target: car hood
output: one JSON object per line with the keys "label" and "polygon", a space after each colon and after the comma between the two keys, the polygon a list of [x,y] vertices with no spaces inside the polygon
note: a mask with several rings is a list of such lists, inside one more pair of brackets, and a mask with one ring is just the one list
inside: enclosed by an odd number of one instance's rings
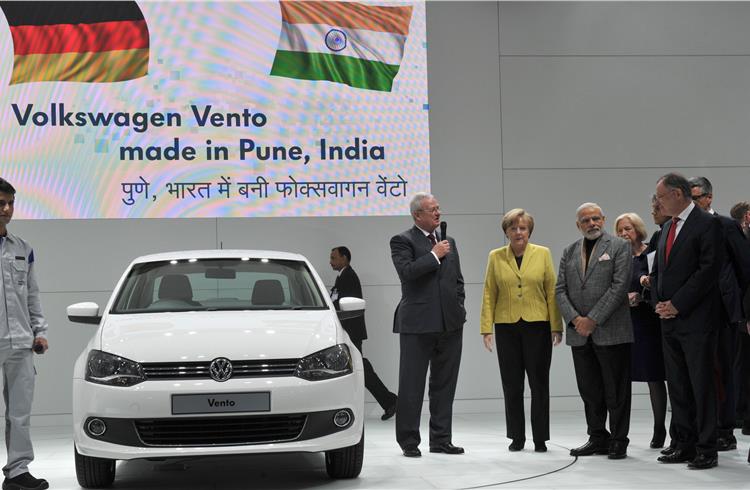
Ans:
{"label": "car hood", "polygon": [[220,357],[225,357],[233,360],[299,358],[339,343],[338,323],[333,312],[329,310],[314,310],[310,311],[243,311],[179,312],[119,315],[109,315],[102,329],[100,349],[139,362],[174,362],[205,361]]}

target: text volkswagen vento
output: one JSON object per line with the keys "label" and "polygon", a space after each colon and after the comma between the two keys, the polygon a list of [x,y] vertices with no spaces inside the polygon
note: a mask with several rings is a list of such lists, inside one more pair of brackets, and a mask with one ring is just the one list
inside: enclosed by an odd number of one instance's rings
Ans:
{"label": "text volkswagen vento", "polygon": [[[363,412],[364,388],[361,356],[342,329],[337,314],[321,280],[308,261],[300,255],[279,252],[215,250],[168,253],[141,257],[131,262],[102,313],[96,303],[80,303],[67,307],[69,320],[101,325],[75,364],[73,386],[73,409],[76,473],[83,487],[103,487],[114,482],[116,460],[282,452],[325,452],[326,469],[333,478],[353,478],[360,474],[363,457]],[[340,301],[341,315],[361,315],[365,301],[348,297]]]}

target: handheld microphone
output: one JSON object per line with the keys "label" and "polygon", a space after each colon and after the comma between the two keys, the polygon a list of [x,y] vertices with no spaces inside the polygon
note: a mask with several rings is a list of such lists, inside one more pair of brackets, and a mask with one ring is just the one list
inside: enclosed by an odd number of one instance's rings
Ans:
{"label": "handheld microphone", "polygon": [[441,240],[447,240],[447,231],[446,233],[447,228],[447,224],[445,221],[441,221],[440,224],[440,236]]}

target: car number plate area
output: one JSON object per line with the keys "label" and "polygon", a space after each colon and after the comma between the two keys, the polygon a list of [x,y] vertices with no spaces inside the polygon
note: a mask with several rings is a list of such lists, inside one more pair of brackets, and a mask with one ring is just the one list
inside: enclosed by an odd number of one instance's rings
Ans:
{"label": "car number plate area", "polygon": [[193,414],[216,413],[253,412],[265,412],[270,411],[270,392],[252,392],[248,393],[223,393],[201,394],[186,394],[172,395],[172,414]]}

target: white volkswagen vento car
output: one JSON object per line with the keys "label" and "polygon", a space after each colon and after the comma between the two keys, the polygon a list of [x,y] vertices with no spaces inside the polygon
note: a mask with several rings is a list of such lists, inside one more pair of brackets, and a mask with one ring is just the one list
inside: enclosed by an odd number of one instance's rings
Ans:
{"label": "white volkswagen vento car", "polygon": [[[82,487],[105,487],[114,481],[116,460],[282,452],[325,452],[326,469],[332,478],[353,478],[360,474],[363,458],[364,379],[361,356],[341,327],[337,314],[320,278],[303,255],[267,251],[215,250],[167,253],[140,257],[129,265],[103,311],[94,303],[78,303],[67,308],[70,321],[99,324],[98,330],[76,362],[73,377],[73,410],[76,474]],[[360,298],[341,299],[339,316],[361,314],[365,304]]]}

